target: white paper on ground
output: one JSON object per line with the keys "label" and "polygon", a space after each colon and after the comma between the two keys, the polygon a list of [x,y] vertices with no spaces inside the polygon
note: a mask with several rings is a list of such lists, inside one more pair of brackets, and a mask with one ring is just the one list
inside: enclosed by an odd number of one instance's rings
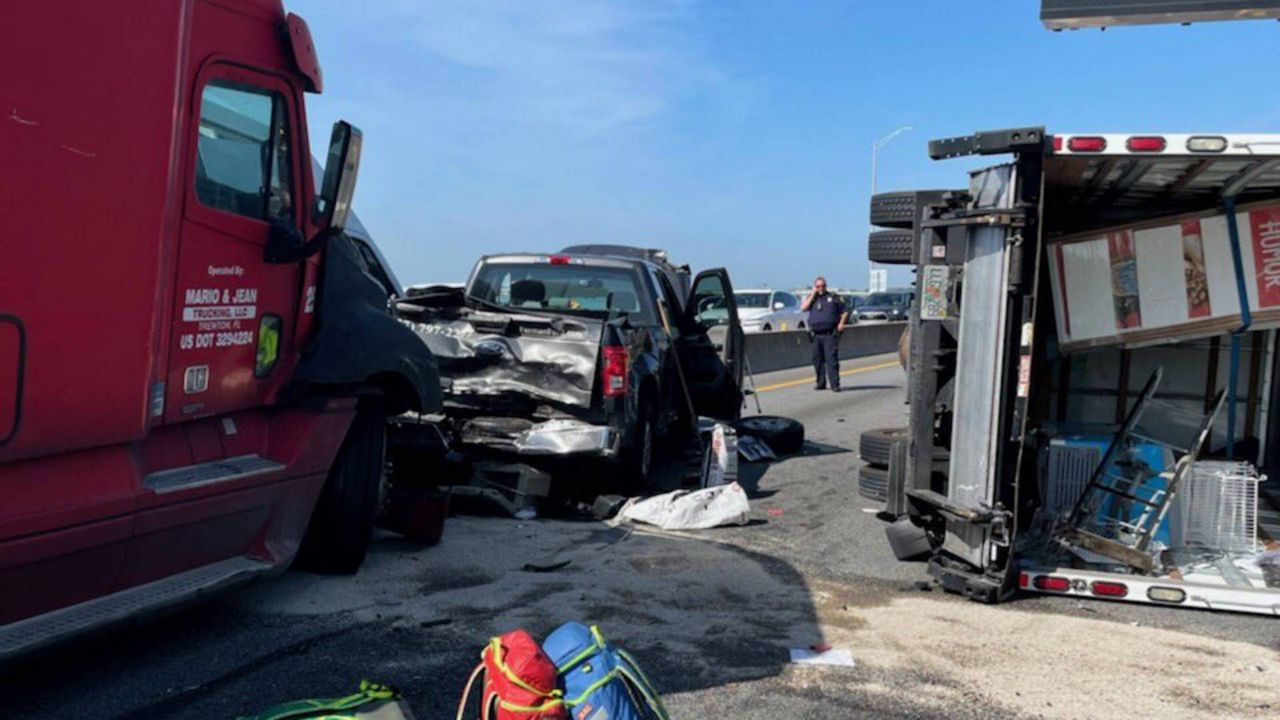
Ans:
{"label": "white paper on ground", "polygon": [[791,648],[790,653],[791,663],[813,665],[822,665],[854,667],[855,663],[850,650],[832,648],[822,651],[818,651],[811,648]]}
{"label": "white paper on ground", "polygon": [[697,490],[680,490],[644,499],[632,498],[617,513],[617,522],[629,520],[650,524],[668,530],[707,529],[724,525],[746,525],[749,519],[749,503],[746,493],[737,482]]}

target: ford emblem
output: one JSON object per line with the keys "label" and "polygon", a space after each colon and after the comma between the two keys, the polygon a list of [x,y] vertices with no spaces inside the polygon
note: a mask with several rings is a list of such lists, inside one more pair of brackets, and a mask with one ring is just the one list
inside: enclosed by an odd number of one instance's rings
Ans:
{"label": "ford emblem", "polygon": [[484,357],[497,357],[501,356],[506,352],[506,348],[504,344],[495,340],[484,340],[475,344],[474,348],[477,355]]}

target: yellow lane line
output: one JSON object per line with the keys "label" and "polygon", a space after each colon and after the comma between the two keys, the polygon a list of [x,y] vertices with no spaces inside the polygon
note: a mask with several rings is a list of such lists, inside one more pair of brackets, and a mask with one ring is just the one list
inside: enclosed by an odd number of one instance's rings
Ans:
{"label": "yellow lane line", "polygon": [[[811,384],[814,382],[813,378],[804,378],[768,385],[756,388],[756,392],[759,393],[807,384]],[[892,367],[901,365],[897,360],[870,366],[858,367],[840,372],[841,377]]]}

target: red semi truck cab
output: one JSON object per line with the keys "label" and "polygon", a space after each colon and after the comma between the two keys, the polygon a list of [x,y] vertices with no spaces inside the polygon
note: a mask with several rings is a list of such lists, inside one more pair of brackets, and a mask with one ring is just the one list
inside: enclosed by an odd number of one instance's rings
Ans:
{"label": "red semi truck cab", "polygon": [[389,288],[377,283],[344,233],[361,145],[360,133],[345,123],[336,124],[323,180],[313,175],[303,95],[323,89],[320,66],[305,22],[274,0],[109,1],[66,5],[19,0],[5,8],[0,45],[15,62],[0,78],[0,205],[9,227],[0,240],[0,589],[0,658],[85,629],[288,566],[298,551],[318,570],[351,572],[363,557],[380,493],[385,416],[403,410],[431,411],[440,404],[434,359],[387,311]]}

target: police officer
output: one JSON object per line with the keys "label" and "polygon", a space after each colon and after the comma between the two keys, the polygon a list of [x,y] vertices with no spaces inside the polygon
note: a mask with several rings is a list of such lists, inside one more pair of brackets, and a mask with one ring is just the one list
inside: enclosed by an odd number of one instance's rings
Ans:
{"label": "police officer", "polygon": [[824,390],[829,386],[835,393],[840,391],[839,358],[839,347],[840,334],[845,328],[848,313],[840,297],[827,291],[826,280],[820,276],[815,279],[813,289],[802,305],[802,311],[808,312],[808,326],[811,336],[812,356],[816,377],[815,390]]}

